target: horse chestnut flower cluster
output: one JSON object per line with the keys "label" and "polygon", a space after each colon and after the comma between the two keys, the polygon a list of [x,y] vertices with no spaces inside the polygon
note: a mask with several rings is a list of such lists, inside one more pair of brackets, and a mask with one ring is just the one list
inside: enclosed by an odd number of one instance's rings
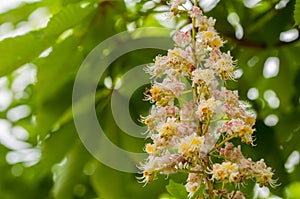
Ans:
{"label": "horse chestnut flower cluster", "polygon": [[[247,144],[253,145],[253,136],[255,120],[254,114],[247,109],[249,105],[239,100],[238,92],[229,90],[224,86],[227,80],[234,80],[234,71],[237,64],[229,52],[222,52],[220,48],[225,43],[214,28],[215,22],[213,18],[205,16],[195,1],[192,9],[184,9],[185,0],[171,0],[170,5],[170,11],[174,13],[175,17],[184,14],[188,16],[191,23],[186,28],[177,30],[174,35],[175,48],[169,50],[165,56],[156,56],[154,64],[147,67],[145,71],[152,76],[152,85],[145,93],[145,99],[150,101],[153,105],[148,116],[142,117],[142,122],[148,126],[147,134],[152,142],[146,144],[145,149],[149,156],[140,166],[143,173],[141,182],[148,183],[157,179],[158,174],[171,174],[179,172],[187,172],[188,176],[185,186],[189,197],[200,198],[246,198],[238,188],[248,179],[252,179],[261,186],[276,186],[276,182],[273,178],[274,174],[271,168],[266,165],[263,159],[256,162],[246,157],[242,154],[241,146],[235,146],[231,141],[235,138]],[[196,191],[201,188],[203,189],[202,194]]]}

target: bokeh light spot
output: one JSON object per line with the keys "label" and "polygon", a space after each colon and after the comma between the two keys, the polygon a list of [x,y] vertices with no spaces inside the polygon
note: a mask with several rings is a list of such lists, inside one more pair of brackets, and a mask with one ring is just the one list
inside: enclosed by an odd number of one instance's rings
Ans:
{"label": "bokeh light spot", "polygon": [[259,92],[257,88],[250,88],[247,93],[247,95],[248,99],[253,100],[257,99],[259,96]]}
{"label": "bokeh light spot", "polygon": [[279,119],[277,115],[273,114],[271,114],[267,116],[264,121],[265,125],[270,126],[270,127],[274,126],[278,123]]}
{"label": "bokeh light spot", "polygon": [[265,78],[271,78],[277,76],[279,72],[279,69],[280,61],[278,57],[270,57],[265,61],[264,65],[263,74]]}

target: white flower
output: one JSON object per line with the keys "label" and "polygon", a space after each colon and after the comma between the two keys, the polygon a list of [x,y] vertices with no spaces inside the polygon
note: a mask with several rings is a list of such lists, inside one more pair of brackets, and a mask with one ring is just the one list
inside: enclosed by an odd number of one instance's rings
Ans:
{"label": "white flower", "polygon": [[202,44],[204,48],[211,49],[217,49],[223,46],[223,42],[221,38],[219,36],[215,30],[208,30],[204,31],[198,32],[196,37],[198,42]]}
{"label": "white flower", "polygon": [[161,84],[160,85],[164,88],[170,90],[174,95],[178,97],[179,96],[180,96],[182,92],[183,92],[185,88],[185,84],[179,81],[168,79],[170,78],[165,78]]}
{"label": "white flower", "polygon": [[184,32],[179,30],[175,32],[174,39],[175,43],[180,47],[184,47],[191,43],[191,35],[190,31],[188,31]]}
{"label": "white flower", "polygon": [[218,115],[221,110],[221,106],[220,104],[221,102],[216,100],[213,98],[209,98],[208,100],[202,99],[199,104],[197,108],[196,113],[200,120],[205,120],[209,119],[209,120],[216,115]]}
{"label": "white flower", "polygon": [[224,162],[221,164],[217,163],[213,165],[212,174],[212,178],[218,180],[219,180],[225,183],[230,182],[238,182],[239,178],[239,168],[237,164],[235,163],[228,162]]}
{"label": "white flower", "polygon": [[201,11],[199,7],[195,7],[195,5],[190,12],[190,17],[195,19],[195,27],[199,28],[200,31],[207,30],[214,30],[215,21],[216,20],[211,17],[204,16],[202,11]]}
{"label": "white flower", "polygon": [[211,68],[215,70],[216,72],[224,81],[229,79],[233,80],[234,78],[234,74],[233,74],[236,62],[234,61],[233,60],[231,54],[230,56],[230,51],[229,51],[226,53],[219,52],[221,51],[217,49],[213,49],[210,53],[210,56],[208,60],[206,61],[205,65],[207,68]]}
{"label": "white flower", "polygon": [[145,68],[145,72],[148,73],[153,77],[162,77],[165,71],[166,70],[170,67],[168,67],[168,62],[169,60],[167,56],[156,56],[155,60],[155,64],[151,65],[149,65]]}
{"label": "white flower", "polygon": [[185,1],[187,0],[172,0],[170,1],[171,9],[171,10],[175,8],[177,9],[178,7],[179,6],[187,2]]}
{"label": "white flower", "polygon": [[183,155],[185,156],[189,156],[193,154],[200,154],[204,145],[205,139],[205,138],[194,133],[195,134],[193,134],[182,139],[178,146],[178,152]]}
{"label": "white flower", "polygon": [[195,111],[195,107],[193,103],[185,103],[187,104],[183,104],[180,111],[180,120],[183,121],[187,121],[194,122],[196,119]]}
{"label": "white flower", "polygon": [[193,86],[197,85],[197,91],[201,98],[202,97],[208,95],[210,95],[211,92],[217,88],[218,84],[218,82],[216,78],[215,77],[215,73],[213,70],[209,69],[205,69],[197,68],[192,73],[192,84]]}

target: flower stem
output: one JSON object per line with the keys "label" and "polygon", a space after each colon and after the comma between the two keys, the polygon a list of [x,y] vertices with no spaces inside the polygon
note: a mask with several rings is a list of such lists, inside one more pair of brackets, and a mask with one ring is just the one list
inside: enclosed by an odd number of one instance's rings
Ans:
{"label": "flower stem", "polygon": [[180,94],[183,94],[181,95],[191,93],[193,91],[190,89],[185,91],[184,91]]}
{"label": "flower stem", "polygon": [[[196,28],[195,21],[195,17],[192,17],[192,44],[193,60],[195,65],[197,68],[197,62],[196,55],[195,50],[196,52]],[[194,0],[194,5],[196,8],[197,4],[197,0]]]}
{"label": "flower stem", "polygon": [[209,177],[205,177],[206,182],[209,192],[209,198],[211,199],[215,198],[213,196],[212,187],[209,179],[207,178]]}
{"label": "flower stem", "polygon": [[207,122],[206,121],[205,127],[203,131],[203,135],[207,133],[210,122],[211,117],[208,117]]}
{"label": "flower stem", "polygon": [[232,139],[233,138],[235,137],[233,136],[231,136],[223,140],[217,145],[212,149],[211,150],[209,153],[209,154],[219,148],[225,143]]}

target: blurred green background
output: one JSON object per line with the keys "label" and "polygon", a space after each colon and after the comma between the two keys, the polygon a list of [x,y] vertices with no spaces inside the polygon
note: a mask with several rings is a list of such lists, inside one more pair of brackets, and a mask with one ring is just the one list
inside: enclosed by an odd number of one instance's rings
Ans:
{"label": "blurred green background", "polygon": [[[73,82],[80,65],[93,48],[106,39],[120,32],[143,27],[165,27],[174,29],[177,23],[183,23],[182,19],[175,20],[166,10],[165,1],[128,0],[124,1],[94,0],[69,0],[19,1],[1,0],[0,8],[0,199],[41,199],[46,198],[69,199],[73,198],[124,199],[165,199],[170,198],[165,187],[168,183],[164,176],[160,176],[159,180],[144,187],[136,181],[137,174],[123,173],[107,167],[96,160],[86,150],[78,137],[71,114]],[[238,60],[237,82],[228,82],[227,87],[239,90],[240,98],[252,104],[257,115],[255,147],[242,146],[247,155],[255,160],[264,158],[267,164],[274,168],[281,185],[276,189],[260,189],[249,181],[244,188],[248,198],[300,198],[300,104],[300,43],[299,39],[300,11],[300,0],[227,0],[215,1],[200,0],[200,4],[207,15],[216,18],[216,29],[227,42],[223,50],[230,50],[234,58]],[[123,133],[115,123],[111,113],[110,99],[113,86],[125,72],[138,65],[151,63],[157,54],[167,53],[156,49],[145,49],[131,52],[119,58],[108,68],[98,83],[96,108],[100,123],[110,139],[117,145],[127,150],[142,153],[145,140],[131,137]],[[130,99],[130,109],[133,120],[137,123],[140,115],[147,115],[150,103],[142,101],[144,87],[140,87]],[[182,175],[168,176],[176,182],[184,182],[186,176]],[[113,83],[103,83],[105,78]]]}

